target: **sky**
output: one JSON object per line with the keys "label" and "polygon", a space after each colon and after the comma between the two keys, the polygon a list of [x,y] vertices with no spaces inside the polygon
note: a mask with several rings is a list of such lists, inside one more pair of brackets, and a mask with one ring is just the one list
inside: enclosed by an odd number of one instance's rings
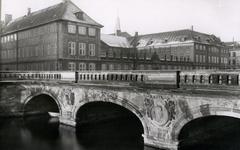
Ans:
{"label": "sky", "polygon": [[[72,0],[74,3],[92,18],[104,26],[101,32],[106,34],[115,32],[117,16],[119,16],[122,30],[134,35],[135,32],[139,32],[139,34],[146,34],[162,32],[185,29],[191,29],[191,25],[197,31],[209,34],[213,34],[221,38],[222,41],[240,41],[240,0]],[[61,2],[63,0],[2,0],[2,19],[4,19],[4,14],[12,14],[14,19],[15,18],[22,16],[27,13],[27,8],[31,8],[33,12]]]}

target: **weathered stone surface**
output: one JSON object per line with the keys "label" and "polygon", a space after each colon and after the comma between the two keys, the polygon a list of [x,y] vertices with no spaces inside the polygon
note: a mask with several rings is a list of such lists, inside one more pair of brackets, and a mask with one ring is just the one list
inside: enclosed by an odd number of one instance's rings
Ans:
{"label": "weathered stone surface", "polygon": [[240,106],[239,95],[230,93],[224,95],[220,94],[216,91],[213,93],[201,91],[196,92],[180,90],[170,91],[172,90],[146,89],[139,89],[135,87],[115,86],[101,86],[82,84],[46,83],[29,83],[24,83],[9,84],[5,83],[0,85],[0,114],[5,115],[21,114],[24,110],[24,105],[34,97],[43,94],[51,96],[57,102],[60,112],[60,122],[67,125],[75,126],[76,115],[78,110],[85,104],[98,101],[114,103],[126,108],[135,114],[139,119],[141,121],[144,128],[144,135],[143,135],[145,144],[148,145],[160,148],[173,149],[177,149],[178,141],[178,135],[183,126],[190,121],[196,118],[212,115],[220,115],[240,118]]}

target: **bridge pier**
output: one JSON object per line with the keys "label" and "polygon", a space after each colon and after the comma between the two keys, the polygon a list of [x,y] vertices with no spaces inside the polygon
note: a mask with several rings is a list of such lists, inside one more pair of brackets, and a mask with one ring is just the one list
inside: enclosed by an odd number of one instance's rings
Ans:
{"label": "bridge pier", "polygon": [[154,139],[150,138],[152,139],[148,138],[145,134],[144,136],[143,134],[144,142],[145,147],[151,147],[155,149],[164,150],[177,150],[178,148],[178,142],[167,141],[163,141],[159,139]]}
{"label": "bridge pier", "polygon": [[76,123],[75,119],[72,115],[72,112],[67,111],[63,111],[61,115],[59,117],[59,122],[64,125],[74,127],[76,127]]}

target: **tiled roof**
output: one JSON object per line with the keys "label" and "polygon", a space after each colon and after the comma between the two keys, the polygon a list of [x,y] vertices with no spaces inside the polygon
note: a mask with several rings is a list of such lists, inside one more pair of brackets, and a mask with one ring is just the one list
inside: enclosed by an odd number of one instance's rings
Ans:
{"label": "tiled roof", "polygon": [[[197,42],[209,44],[219,44],[221,45],[222,43],[220,39],[213,35],[209,35],[207,34],[194,31],[186,29],[187,30],[181,30],[166,32],[151,34],[143,35],[139,35],[137,39],[137,48],[152,47],[164,46],[170,44],[177,44],[191,42]],[[134,39],[134,37],[132,37],[128,39],[130,40],[131,44]]]}
{"label": "tiled roof", "polygon": [[[33,27],[59,20],[65,20],[77,22],[94,25],[101,27],[103,26],[101,25],[92,19],[85,13],[83,11],[70,1],[66,2],[60,3],[59,4],[31,13],[22,17],[16,19],[10,22],[6,27],[3,32],[4,33],[8,33]],[[83,20],[79,20],[75,15],[76,12],[83,12]]]}
{"label": "tiled roof", "polygon": [[128,38],[113,35],[101,34],[101,41],[108,45],[109,46],[114,47],[129,48],[130,48],[130,45],[127,39]]}

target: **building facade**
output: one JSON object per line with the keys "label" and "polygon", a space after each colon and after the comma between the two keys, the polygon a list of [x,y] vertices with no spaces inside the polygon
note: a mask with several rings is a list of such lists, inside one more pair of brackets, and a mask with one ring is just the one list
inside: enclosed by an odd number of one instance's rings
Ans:
{"label": "building facade", "polygon": [[92,19],[73,3],[70,1],[65,1],[61,3],[39,11],[33,12],[29,11],[27,15],[12,21],[6,26],[1,37],[1,53],[0,51],[1,70],[97,70],[101,67],[98,62],[99,61],[100,45],[100,31],[103,26]]}
{"label": "building facade", "polygon": [[[138,36],[138,33],[133,37],[127,38],[119,34],[118,36],[108,35],[108,39],[112,36],[111,40],[107,40],[103,37],[101,38],[102,42],[101,51],[110,54],[110,56],[105,55],[101,58],[102,62],[104,60],[103,68],[105,69],[105,62],[108,62],[108,66],[111,65],[110,70],[114,69],[117,70],[121,68],[121,70],[131,69],[142,70],[181,70],[204,69],[229,69],[229,50],[221,40],[215,36],[202,33],[191,30],[180,30],[178,31],[173,31],[153,34],[143,35]],[[111,55],[117,53],[115,49],[121,50],[121,57],[116,57],[118,55]],[[124,40],[129,42],[123,42]],[[123,55],[127,55],[124,58]],[[124,65],[129,67],[123,67]],[[125,45],[130,44],[127,46]]]}
{"label": "building facade", "polygon": [[231,68],[228,62],[234,62],[229,56],[229,48],[216,36],[198,32],[191,30],[182,30],[159,33],[132,36],[126,32],[121,32],[120,26],[115,35],[105,35],[100,33],[103,26],[95,21],[73,3],[67,0],[59,4],[34,12],[29,9],[27,15],[11,21],[9,19],[1,35],[0,64],[0,70],[69,70],[73,71],[77,70],[81,71],[88,70],[181,70],[204,69],[226,69]]}
{"label": "building facade", "polygon": [[[140,61],[140,63],[137,63],[143,66],[145,61],[153,64],[151,69],[180,69],[184,70],[199,69],[224,69],[228,68],[229,52],[225,47],[224,43],[220,39],[215,36],[202,33],[191,30],[180,30],[176,31],[166,32],[161,33],[153,34],[138,36],[137,41],[138,58]],[[146,68],[146,66],[143,67]]]}
{"label": "building facade", "polygon": [[230,57],[229,62],[231,69],[240,69],[240,42],[227,42],[225,43],[227,48],[230,52]]}
{"label": "building facade", "polygon": [[100,54],[101,61],[101,70],[134,70],[134,66],[133,65],[136,60],[135,57],[135,52],[133,47],[132,47],[127,39],[128,38],[112,35],[101,34],[101,56]]}

